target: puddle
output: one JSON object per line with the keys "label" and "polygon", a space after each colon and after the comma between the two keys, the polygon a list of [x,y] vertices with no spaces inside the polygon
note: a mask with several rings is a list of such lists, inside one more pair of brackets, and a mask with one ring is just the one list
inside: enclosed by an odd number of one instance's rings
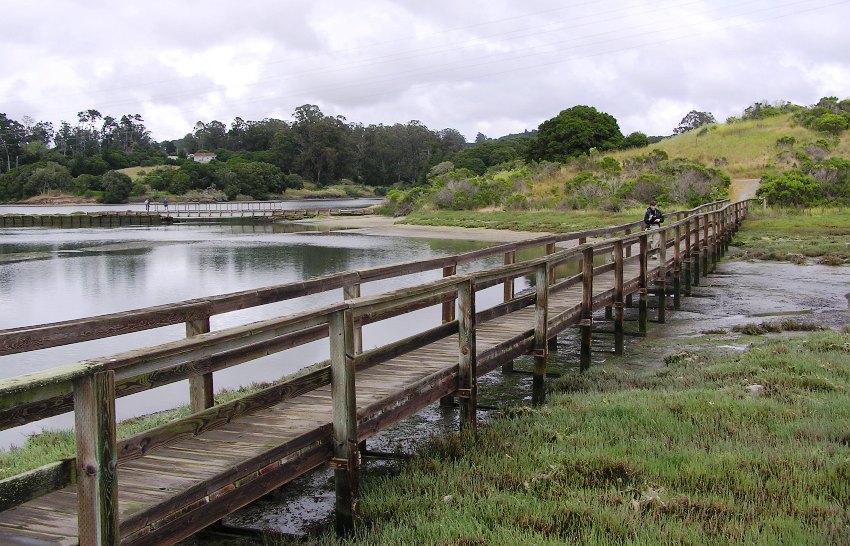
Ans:
{"label": "puddle", "polygon": [[[693,352],[708,348],[736,352],[746,350],[747,344],[737,343],[742,336],[730,330],[735,325],[764,321],[765,317],[801,317],[801,321],[812,322],[824,327],[840,329],[850,323],[847,288],[850,284],[850,267],[804,266],[783,263],[741,262],[721,262],[716,273],[702,279],[700,286],[693,287],[694,297],[682,297],[680,311],[668,311],[665,325],[650,322],[646,337],[625,336],[625,355],[613,356],[613,335],[601,333],[595,335],[592,365],[610,364],[636,370],[647,370],[663,366],[665,357],[686,350]],[[225,527],[246,528],[296,536],[308,536],[333,525],[333,472],[322,468],[298,479],[228,517],[223,522]],[[368,450],[392,453],[411,454],[424,447],[432,436],[458,430],[458,410],[435,405],[368,440]],[[497,371],[479,379],[479,405],[504,407],[513,404],[530,404],[531,375],[501,373]],[[549,371],[557,374],[578,373],[579,335],[569,332],[558,339],[557,349],[549,356]],[[366,459],[363,475],[393,472],[399,461]],[[637,308],[625,309],[627,332],[637,332]],[[530,370],[533,366],[533,358],[526,356],[515,360],[515,370]],[[220,544],[224,542],[207,539],[200,535],[188,540],[183,544]],[[600,311],[595,317],[600,329],[609,330]],[[484,423],[494,412],[479,411],[479,420]],[[657,311],[650,309],[650,321]]]}

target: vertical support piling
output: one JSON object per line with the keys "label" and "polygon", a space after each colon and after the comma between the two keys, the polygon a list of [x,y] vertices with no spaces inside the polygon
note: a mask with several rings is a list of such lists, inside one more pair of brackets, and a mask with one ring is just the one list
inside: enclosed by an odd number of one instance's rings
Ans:
{"label": "vertical support piling", "polygon": [[617,355],[622,355],[624,351],[624,267],[623,244],[622,240],[614,241],[614,277],[615,275],[614,301],[613,305],[614,311],[614,353]]}
{"label": "vertical support piling", "polygon": [[700,263],[700,216],[697,214],[694,218],[694,237],[691,260],[694,277],[693,278],[693,285],[699,286],[700,282],[700,270],[701,272]]}
{"label": "vertical support piling", "polygon": [[458,387],[457,391],[460,408],[460,425],[462,431],[477,434],[477,421],[476,417],[477,397],[477,354],[475,332],[475,298],[473,280],[470,278],[459,284],[457,294],[460,312],[459,319],[459,328]]}
{"label": "vertical support piling", "polygon": [[675,228],[675,235],[673,273],[674,295],[674,309],[679,310],[681,303],[681,278],[682,274],[681,259],[681,225],[677,225]]}
{"label": "vertical support piling", "polygon": [[345,309],[332,314],[329,321],[330,352],[331,360],[331,383],[334,457],[330,463],[335,472],[336,507],[336,533],[341,536],[350,535],[354,528],[355,522],[359,514],[359,478],[360,456],[357,433],[355,377],[353,364],[354,344],[352,309]]}
{"label": "vertical support piling", "polygon": [[702,254],[702,266],[703,276],[707,275],[709,271],[709,229],[710,213],[706,213],[702,218],[703,222],[703,235],[701,244]]}
{"label": "vertical support piling", "polygon": [[666,255],[667,245],[667,229],[661,228],[659,231],[659,269],[658,276],[655,282],[657,291],[658,307],[658,322],[663,324],[666,320],[666,291],[667,261]]}
{"label": "vertical support piling", "polygon": [[[196,413],[214,406],[214,393],[213,374],[210,372],[197,376],[193,376],[189,378],[190,397],[190,406],[192,413]],[[210,332],[210,317],[206,317],[199,319],[185,322],[186,332],[186,337],[191,337]]]}
{"label": "vertical support piling", "polygon": [[[507,302],[515,297],[515,280],[512,278],[504,280],[503,291],[503,301]],[[516,263],[516,251],[509,251],[504,254],[504,265],[510,265]],[[510,373],[514,371],[514,360],[512,359],[504,362],[501,367],[503,373]]]}
{"label": "vertical support piling", "polygon": [[74,379],[74,397],[75,419],[78,523],[78,536],[80,545],[116,545],[120,542],[117,488],[117,451],[116,444],[114,371],[108,370]]}
{"label": "vertical support piling", "polygon": [[[354,355],[362,353],[363,342],[362,339],[362,325],[354,325],[353,332],[353,337]],[[346,300],[358,298],[361,296],[361,286],[358,282],[354,284],[343,287],[343,299]]]}
{"label": "vertical support piling", "polygon": [[685,236],[684,240],[685,244],[685,251],[683,259],[683,274],[685,285],[684,289],[685,295],[691,296],[691,290],[692,274],[691,270],[692,262],[692,244],[691,239],[692,235],[691,228],[691,223],[690,219],[686,219],[684,223],[685,229]]}
{"label": "vertical support piling", "polygon": [[[447,301],[442,304],[442,322],[445,323],[455,320],[456,312],[455,306],[456,302],[456,298],[453,298],[449,301]],[[448,395],[440,398],[440,407],[453,408],[454,406],[454,395]],[[443,278],[448,277],[456,274],[456,265],[457,264],[443,267]]]}
{"label": "vertical support piling", "polygon": [[549,264],[545,262],[536,267],[535,274],[535,286],[536,290],[534,332],[534,365],[532,389],[532,405],[542,405],[545,401],[545,389],[546,367],[548,352],[547,338],[548,334],[548,304],[549,282]]}
{"label": "vertical support piling", "polygon": [[647,236],[644,231],[639,237],[640,253],[639,302],[639,332],[646,335],[647,329],[647,319],[648,297],[647,291],[648,279],[647,267],[648,251],[648,245]]}
{"label": "vertical support piling", "polygon": [[592,316],[593,278],[593,247],[584,248],[583,254],[581,319],[580,323],[581,335],[580,362],[580,371],[584,371],[590,368],[591,360],[592,336]]}
{"label": "vertical support piling", "polygon": [[[624,247],[625,257],[631,257],[632,253],[632,248],[633,244],[630,243]],[[633,302],[632,301],[632,295],[631,293],[626,296],[626,306],[631,307]],[[624,232],[625,236],[631,235],[632,231],[631,229],[625,229]]]}

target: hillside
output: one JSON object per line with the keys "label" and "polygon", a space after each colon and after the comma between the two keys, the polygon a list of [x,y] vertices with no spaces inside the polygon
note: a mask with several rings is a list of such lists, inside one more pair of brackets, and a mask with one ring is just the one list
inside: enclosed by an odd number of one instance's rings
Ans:
{"label": "hillside", "polygon": [[[842,138],[828,136],[796,124],[791,113],[759,120],[740,121],[730,124],[712,125],[671,137],[645,147],[626,150],[600,153],[601,157],[611,157],[622,165],[635,158],[648,156],[653,150],[661,150],[671,158],[681,158],[715,168],[735,180],[759,179],[763,176],[787,171],[798,166],[797,153],[803,152],[810,156],[816,143],[825,141],[829,144],[828,157],[836,157],[850,160],[850,141],[845,134]],[[558,173],[536,183],[531,193],[537,196],[550,195],[561,190],[568,181],[587,168],[587,162],[579,160],[566,165]],[[779,145],[778,140],[793,138],[793,145]],[[752,190],[752,182],[747,187]]]}
{"label": "hillside", "polygon": [[[733,178],[760,178],[765,172],[775,166],[781,170],[791,165],[777,164],[777,153],[781,151],[777,146],[777,142],[780,138],[790,136],[796,139],[796,148],[803,148],[825,138],[823,134],[795,124],[792,113],[761,120],[742,121],[731,124],[717,124],[705,130],[701,129],[692,131],[666,139],[649,147],[664,150],[671,157],[683,157],[703,163],[709,166],[716,166]],[[831,151],[832,156],[850,159],[850,145],[845,137]],[[622,152],[622,158],[647,152],[645,150]],[[834,145],[831,137],[827,139]],[[619,159],[618,154],[613,155]]]}

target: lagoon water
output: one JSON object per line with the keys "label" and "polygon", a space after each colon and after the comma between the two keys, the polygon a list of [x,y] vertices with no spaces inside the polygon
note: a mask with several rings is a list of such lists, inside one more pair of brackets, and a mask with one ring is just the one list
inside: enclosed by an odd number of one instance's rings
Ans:
{"label": "lagoon water", "polygon": [[[292,224],[241,225],[206,223],[183,223],[170,226],[66,229],[44,228],[0,228],[0,330],[81,318],[269,286],[344,271],[464,252],[493,244],[481,242],[370,236],[340,231],[320,231],[311,226]],[[185,326],[178,325],[101,340],[0,357],[0,378],[6,378],[184,338]],[[275,379],[328,357],[327,340],[323,340],[215,373],[215,390]],[[211,328],[215,330],[279,316],[343,299],[341,289],[325,293],[211,317]],[[181,382],[117,400],[118,419],[174,407],[188,402],[188,383]],[[379,322],[364,328],[364,350],[411,334],[424,323],[436,326],[440,320],[439,307],[414,312],[392,322],[392,329]],[[0,448],[21,444],[26,435],[45,428],[71,428],[74,419],[69,414],[0,433]],[[439,278],[441,271],[435,271],[362,285],[363,296]],[[501,286],[494,286],[477,297],[480,310],[494,304],[501,299]],[[489,265],[501,263],[496,257]]]}

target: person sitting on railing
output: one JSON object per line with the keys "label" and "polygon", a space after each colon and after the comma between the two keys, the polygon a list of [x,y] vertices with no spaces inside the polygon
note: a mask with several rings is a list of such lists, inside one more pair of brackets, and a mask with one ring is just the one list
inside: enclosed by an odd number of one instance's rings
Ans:
{"label": "person sitting on railing", "polygon": [[[649,248],[650,251],[658,249],[660,236],[657,232],[664,220],[664,216],[662,212],[658,210],[656,200],[651,200],[644,217],[644,223],[647,229],[654,229],[654,232],[650,235]],[[656,260],[657,254],[655,254],[651,257]]]}

